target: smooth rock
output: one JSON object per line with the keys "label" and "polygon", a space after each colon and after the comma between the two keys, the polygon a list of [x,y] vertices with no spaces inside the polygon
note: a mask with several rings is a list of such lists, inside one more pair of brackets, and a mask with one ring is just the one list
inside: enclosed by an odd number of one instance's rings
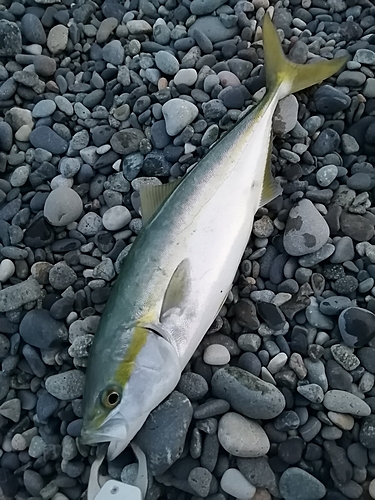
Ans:
{"label": "smooth rock", "polygon": [[167,132],[170,136],[174,136],[180,133],[188,125],[194,121],[198,114],[198,108],[192,103],[188,101],[181,99],[175,98],[177,99],[171,99],[164,104],[162,110],[166,125]]}
{"label": "smooth rock", "polygon": [[265,432],[259,424],[233,412],[229,412],[220,419],[218,431],[218,438],[220,443],[227,452],[234,456],[246,458],[253,457],[258,457],[266,455],[269,449],[270,445],[268,438]]}
{"label": "smooth rock", "polygon": [[283,241],[285,249],[289,255],[300,256],[310,254],[317,251],[325,245],[329,237],[329,229],[328,225],[322,216],[317,210],[310,200],[304,199],[291,209],[288,217],[285,229]]}
{"label": "smooth rock", "polygon": [[358,397],[350,393],[345,391],[335,390],[329,390],[325,395],[324,399],[323,404],[328,410],[340,413],[345,413],[356,416],[365,417],[370,415],[371,411],[370,407],[362,400]]}
{"label": "smooth rock", "polygon": [[[146,455],[148,466],[153,475],[163,474],[180,456],[183,450],[187,433],[193,414],[193,409],[190,402],[185,396],[175,390],[154,410],[150,414],[142,428],[135,437],[135,441]],[[173,435],[173,440],[169,439]]]}
{"label": "smooth rock", "polygon": [[273,385],[264,381],[244,370],[232,366],[219,369],[212,377],[212,390],[215,397],[223,399],[229,402],[233,409],[250,418],[257,419],[267,419],[274,418],[282,412],[285,406],[285,399],[281,392]]}

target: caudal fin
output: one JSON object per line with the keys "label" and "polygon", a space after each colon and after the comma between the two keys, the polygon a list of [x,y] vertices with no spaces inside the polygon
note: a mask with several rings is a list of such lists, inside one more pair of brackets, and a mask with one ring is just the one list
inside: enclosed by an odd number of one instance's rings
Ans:
{"label": "caudal fin", "polygon": [[326,79],[334,74],[342,68],[347,61],[347,57],[341,57],[330,60],[324,60],[309,64],[297,64],[290,61],[285,57],[279,38],[278,34],[268,14],[265,14],[263,24],[263,43],[265,63],[267,91],[278,91],[280,99],[286,96],[318,83]]}

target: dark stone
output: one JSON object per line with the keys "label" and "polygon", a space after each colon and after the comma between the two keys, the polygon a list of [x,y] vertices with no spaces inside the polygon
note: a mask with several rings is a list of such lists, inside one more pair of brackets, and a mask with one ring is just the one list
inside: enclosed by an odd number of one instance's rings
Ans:
{"label": "dark stone", "polygon": [[349,307],[340,314],[338,322],[340,333],[345,343],[350,347],[362,347],[375,337],[375,314],[359,307]]}

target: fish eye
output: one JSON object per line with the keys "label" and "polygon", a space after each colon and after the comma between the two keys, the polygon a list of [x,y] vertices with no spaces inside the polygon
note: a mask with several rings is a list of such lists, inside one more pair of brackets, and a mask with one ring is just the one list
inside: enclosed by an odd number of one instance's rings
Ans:
{"label": "fish eye", "polygon": [[117,388],[111,387],[102,392],[103,393],[101,399],[103,406],[110,409],[116,407],[120,401],[120,396],[121,398],[120,392]]}

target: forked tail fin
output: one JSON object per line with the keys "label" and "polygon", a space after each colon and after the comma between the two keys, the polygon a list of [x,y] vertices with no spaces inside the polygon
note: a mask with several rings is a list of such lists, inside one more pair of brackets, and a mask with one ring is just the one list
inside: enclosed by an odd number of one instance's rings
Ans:
{"label": "forked tail fin", "polygon": [[324,60],[309,64],[297,64],[288,60],[284,54],[279,38],[278,34],[268,14],[265,14],[263,24],[263,40],[267,89],[270,93],[278,91],[278,98],[282,98],[318,83],[326,79],[334,74],[342,68],[347,61],[347,57],[341,57],[330,60]]}

